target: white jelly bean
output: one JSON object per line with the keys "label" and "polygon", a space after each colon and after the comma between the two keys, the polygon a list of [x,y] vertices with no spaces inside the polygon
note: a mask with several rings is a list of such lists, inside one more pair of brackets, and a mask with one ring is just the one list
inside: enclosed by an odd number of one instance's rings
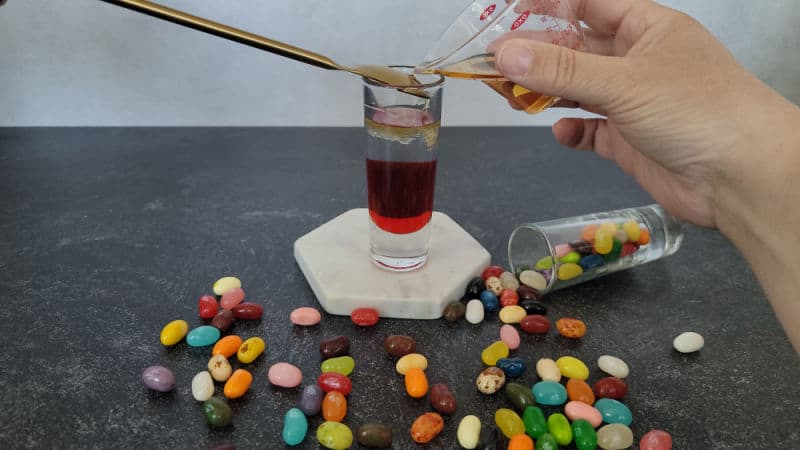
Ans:
{"label": "white jelly bean", "polygon": [[544,381],[550,381],[559,382],[561,379],[561,372],[557,364],[554,360],[547,358],[542,358],[537,361],[536,365],[536,369],[538,376]]}
{"label": "white jelly bean", "polygon": [[520,273],[519,279],[521,283],[530,287],[538,291],[543,291],[547,286],[547,280],[541,273],[531,270],[525,270]]}
{"label": "white jelly bean", "polygon": [[484,309],[483,304],[480,300],[474,299],[467,302],[465,317],[468,322],[472,324],[477,324],[483,321],[484,317]]}
{"label": "white jelly bean", "polygon": [[704,338],[699,334],[695,332],[684,332],[677,336],[673,341],[673,345],[676,350],[682,353],[691,353],[700,350],[704,345]]}
{"label": "white jelly bean", "polygon": [[478,446],[481,427],[481,423],[478,417],[471,415],[466,415],[460,422],[457,431],[457,438],[460,446],[465,449],[474,449]]}
{"label": "white jelly bean", "polygon": [[192,394],[195,399],[202,402],[207,400],[213,396],[215,388],[211,374],[207,371],[202,371],[195,375],[191,383]]}
{"label": "white jelly bean", "polygon": [[603,355],[598,358],[597,364],[598,364],[599,369],[611,375],[618,378],[626,378],[629,373],[629,367],[622,359],[608,355]]}

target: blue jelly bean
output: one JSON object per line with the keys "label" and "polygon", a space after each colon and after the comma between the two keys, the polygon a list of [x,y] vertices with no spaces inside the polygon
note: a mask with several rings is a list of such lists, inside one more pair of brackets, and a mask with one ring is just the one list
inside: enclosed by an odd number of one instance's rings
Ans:
{"label": "blue jelly bean", "polygon": [[304,413],[299,408],[292,408],[285,414],[282,432],[282,436],[285,443],[290,446],[299,444],[305,439],[308,429],[308,422]]}
{"label": "blue jelly bean", "polygon": [[506,377],[518,377],[522,375],[526,369],[526,365],[524,359],[517,357],[512,358],[502,358],[497,361],[496,366],[505,372]]}
{"label": "blue jelly bean", "polygon": [[200,347],[212,345],[218,341],[220,337],[220,331],[216,327],[205,325],[194,328],[190,331],[186,337],[186,341],[189,346],[196,347]]}
{"label": "blue jelly bean", "polygon": [[594,406],[601,414],[604,422],[608,424],[619,423],[627,426],[631,424],[632,420],[632,414],[629,408],[622,403],[616,400],[608,398],[602,398],[596,401]]}
{"label": "blue jelly bean", "polygon": [[496,295],[492,291],[488,290],[483,290],[480,295],[480,299],[483,304],[485,311],[493,312],[499,310],[500,305],[499,300]]}
{"label": "blue jelly bean", "polygon": [[550,406],[562,405],[567,402],[567,392],[565,387],[560,383],[553,381],[540,381],[533,385],[532,391],[538,404]]}
{"label": "blue jelly bean", "polygon": [[601,266],[605,264],[605,261],[601,255],[597,254],[590,254],[580,259],[579,265],[583,268],[584,272]]}

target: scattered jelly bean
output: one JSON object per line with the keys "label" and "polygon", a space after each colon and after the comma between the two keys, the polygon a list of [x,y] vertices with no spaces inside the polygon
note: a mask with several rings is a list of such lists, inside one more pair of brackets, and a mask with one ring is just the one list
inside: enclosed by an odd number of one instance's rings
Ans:
{"label": "scattered jelly bean", "polygon": [[243,342],[242,338],[238,336],[234,335],[229,335],[218,340],[212,349],[212,356],[220,354],[226,357],[224,358],[229,358],[236,354],[238,350]]}
{"label": "scattered jelly bean", "polygon": [[523,285],[519,285],[521,286],[517,289],[517,293],[521,302],[529,300],[538,300],[541,298],[541,294],[536,290],[529,286]]}
{"label": "scattered jelly bean", "polygon": [[624,361],[616,357],[608,355],[603,355],[598,358],[597,364],[600,369],[612,376],[623,379],[627,377],[629,373],[629,367]]}
{"label": "scattered jelly bean", "polygon": [[572,429],[568,420],[562,413],[554,413],[549,416],[547,420],[548,427],[548,431],[560,446],[568,446],[572,441]]}
{"label": "scattered jelly bean", "polygon": [[346,396],[350,394],[352,390],[352,383],[349,378],[338,373],[332,372],[324,372],[317,378],[317,382],[324,392],[338,391]]}
{"label": "scattered jelly bean", "polygon": [[159,392],[167,392],[172,391],[175,385],[175,376],[172,371],[165,367],[161,366],[150,366],[145,369],[142,374],[142,380],[146,387]]}
{"label": "scattered jelly bean", "polygon": [[213,355],[210,359],[207,365],[208,370],[214,380],[221,382],[225,381],[232,375],[232,368],[229,362],[224,355]]}
{"label": "scattered jelly bean", "polygon": [[187,334],[189,330],[189,324],[184,320],[173,320],[165,325],[160,332],[160,340],[163,346],[173,346],[180,342]]}
{"label": "scattered jelly bean", "polygon": [[349,376],[355,368],[355,360],[350,356],[339,356],[341,357],[330,358],[325,360],[321,363],[320,370],[322,372],[334,372],[339,373],[345,376]]}
{"label": "scattered jelly bean", "polygon": [[323,359],[347,355],[349,353],[350,345],[349,339],[345,336],[336,336],[327,338],[320,341],[320,353]]}
{"label": "scattered jelly bean", "polygon": [[198,310],[200,318],[205,319],[211,319],[218,313],[219,305],[215,297],[210,295],[204,295],[199,298],[198,303]]}
{"label": "scattered jelly bean", "polygon": [[575,445],[578,450],[595,450],[597,446],[597,436],[594,425],[587,421],[582,419],[572,419],[572,428]]}
{"label": "scattered jelly bean", "polygon": [[498,316],[501,321],[506,324],[515,324],[520,322],[527,314],[524,308],[520,306],[516,305],[509,305],[511,306],[506,306],[501,309]]}
{"label": "scattered jelly bean", "polygon": [[520,328],[525,332],[531,334],[546,334],[550,329],[551,325],[549,319],[543,315],[533,314],[528,314],[520,322]]}
{"label": "scattered jelly bean", "polygon": [[533,385],[532,391],[538,404],[552,406],[563,405],[567,400],[567,393],[564,386],[557,382],[551,381],[540,381]]}
{"label": "scattered jelly bean", "polygon": [[237,352],[237,358],[241,363],[248,364],[254,361],[265,351],[266,345],[264,341],[259,337],[251,337],[243,341]]}
{"label": "scattered jelly bean", "polygon": [[627,393],[627,386],[623,380],[615,377],[607,377],[597,381],[594,386],[594,392],[597,398],[609,398],[619,400],[623,398]]}
{"label": "scattered jelly bean", "polygon": [[499,299],[501,308],[502,307],[518,305],[519,301],[519,297],[517,291],[509,289],[504,289]]}
{"label": "scattered jelly bean", "polygon": [[553,257],[549,256],[547,256],[540,258],[534,265],[534,269],[537,270],[541,270],[550,269],[553,265],[554,261]]}
{"label": "scattered jelly bean", "polygon": [[438,412],[445,415],[451,415],[455,412],[457,405],[455,396],[448,386],[443,383],[438,383],[431,386],[428,395],[431,406]]}
{"label": "scattered jelly bean", "polygon": [[508,450],[534,450],[534,441],[530,437],[525,434],[520,434],[511,438],[508,446]]}
{"label": "scattered jelly bean", "polygon": [[480,450],[506,450],[508,445],[508,440],[496,427],[488,423],[487,426],[481,428],[480,432],[479,443],[477,447]]}
{"label": "scattered jelly bean", "polygon": [[485,394],[493,394],[502,388],[506,380],[505,373],[499,368],[492,366],[481,371],[476,380],[476,385],[479,391]]}
{"label": "scattered jelly bean", "polygon": [[542,410],[536,406],[527,406],[523,412],[523,417],[522,417],[526,433],[535,439],[538,439],[549,430]]}
{"label": "scattered jelly bean", "polygon": [[342,450],[347,449],[353,444],[353,436],[352,432],[348,426],[339,422],[325,421],[317,428],[316,437],[319,443],[324,447],[333,450]]}
{"label": "scattered jelly bean", "polygon": [[284,422],[281,435],[286,444],[292,446],[300,444],[306,437],[308,429],[308,422],[303,412],[297,408],[290,408],[284,416]]}
{"label": "scattered jelly bean", "polygon": [[484,320],[484,310],[483,301],[475,299],[468,302],[466,308],[465,317],[468,322],[472,324],[478,324]]}
{"label": "scattered jelly bean", "polygon": [[291,364],[284,362],[278,362],[271,366],[268,371],[268,379],[273,385],[286,388],[293,388],[300,385],[303,377],[302,372],[299,368]]}
{"label": "scattered jelly bean", "polygon": [[376,309],[372,308],[363,307],[361,308],[356,308],[352,311],[350,316],[351,320],[355,325],[363,327],[369,327],[373,326],[377,324],[379,320],[379,313]]}
{"label": "scattered jelly bean", "polygon": [[636,252],[638,249],[637,244],[627,243],[626,243],[622,245],[620,256],[622,258],[629,256]]}
{"label": "scattered jelly bean", "polygon": [[356,433],[356,440],[360,445],[371,448],[389,448],[392,446],[393,438],[393,432],[390,426],[378,423],[366,423],[358,426]]}
{"label": "scattered jelly bean", "polygon": [[573,421],[581,419],[587,421],[595,428],[600,426],[603,420],[602,415],[596,408],[586,403],[578,401],[570,401],[565,406],[565,414],[569,419]]}
{"label": "scattered jelly bean", "polygon": [[243,301],[245,297],[245,293],[240,286],[239,288],[234,288],[227,291],[223,294],[220,300],[220,306],[225,309],[231,310],[234,307],[239,304]]}
{"label": "scattered jelly bean", "polygon": [[480,293],[486,289],[484,281],[481,277],[475,277],[470,280],[465,291],[464,297],[468,299],[477,298],[480,294]]}
{"label": "scattered jelly bean", "polygon": [[211,322],[211,326],[218,329],[221,334],[227,331],[235,321],[235,317],[232,311],[225,309],[220,309],[214,317]]}
{"label": "scattered jelly bean", "polygon": [[600,226],[600,224],[596,223],[591,223],[593,224],[588,224],[582,229],[581,234],[581,239],[584,241],[590,241],[588,242],[594,241],[596,233]]}
{"label": "scattered jelly bean", "polygon": [[590,254],[581,258],[579,264],[583,271],[585,272],[604,265],[605,261],[601,255],[597,254]]}
{"label": "scattered jelly bean", "polygon": [[537,373],[540,378],[544,381],[552,381],[558,383],[561,379],[561,373],[559,368],[555,361],[549,358],[542,358],[537,361],[536,368]]}
{"label": "scattered jelly bean", "polygon": [[494,366],[500,358],[504,358],[508,357],[509,353],[509,347],[502,341],[495,341],[484,349],[481,353],[481,359],[485,365],[490,366]]}
{"label": "scattered jelly bean", "polygon": [[620,423],[626,425],[630,425],[632,421],[632,414],[629,408],[625,405],[617,400],[608,398],[602,398],[597,400],[594,406],[601,414],[604,422],[609,424],[616,423]]}
{"label": "scattered jelly bean", "polygon": [[618,260],[621,256],[622,246],[622,242],[616,239],[613,239],[612,247],[611,251],[603,255],[604,262],[610,263]]}
{"label": "scattered jelly bean", "polygon": [[482,271],[481,277],[484,281],[490,277],[494,276],[495,277],[499,277],[505,270],[504,268],[499,266],[493,265],[494,266],[489,266]]}
{"label": "scattered jelly bean", "polygon": [[495,423],[499,430],[508,438],[525,433],[524,425],[522,420],[516,412],[507,408],[499,408],[495,413],[494,417]]}
{"label": "scattered jelly bean", "polygon": [[583,268],[579,265],[575,263],[567,263],[559,266],[557,274],[559,280],[565,281],[577,277],[583,273]]}
{"label": "scattered jelly bean", "polygon": [[480,300],[483,304],[483,309],[486,311],[493,312],[499,310],[499,300],[496,295],[492,291],[487,289],[480,294]]}
{"label": "scattered jelly bean", "polygon": [[457,439],[460,446],[465,449],[471,450],[476,448],[479,443],[481,428],[481,423],[479,418],[474,415],[468,415],[463,417],[459,423],[457,430]]}
{"label": "scattered jelly bean", "polygon": [[524,372],[526,368],[526,364],[523,358],[514,357],[516,358],[501,358],[496,362],[496,366],[502,370],[503,370],[507,378],[515,378],[521,376]]}
{"label": "scattered jelly bean", "polygon": [[302,392],[299,402],[299,408],[306,416],[313,416],[319,413],[321,409],[321,406],[324,394],[321,387],[317,384],[312,384],[305,387]]}
{"label": "scattered jelly bean", "polygon": [[545,316],[547,313],[547,309],[545,305],[538,301],[534,300],[523,300],[520,304],[526,311],[528,315],[540,315]]}
{"label": "scattered jelly bean", "polygon": [[580,261],[581,257],[579,253],[574,251],[572,251],[560,258],[560,262],[563,264],[571,263],[574,264],[578,263]]}
{"label": "scattered jelly bean", "polygon": [[594,248],[597,253],[603,255],[607,254],[612,251],[613,246],[614,236],[615,232],[609,232],[603,229],[598,229],[598,230],[595,236],[594,244]]}
{"label": "scattered jelly bean", "polygon": [[650,240],[650,233],[648,229],[646,228],[640,228],[640,235],[639,239],[637,243],[641,246],[643,246],[649,244]]}
{"label": "scattered jelly bean", "polygon": [[519,383],[512,382],[506,384],[504,390],[506,396],[517,411],[522,412],[529,406],[535,406],[536,402],[534,397],[530,388]]}
{"label": "scattered jelly bean", "polygon": [[424,355],[417,353],[410,353],[402,357],[397,361],[395,367],[398,374],[405,375],[408,369],[414,367],[423,370],[427,369],[428,363],[427,359]]}
{"label": "scattered jelly bean", "polygon": [[263,307],[262,305],[250,302],[242,302],[234,307],[232,310],[233,314],[236,319],[249,320],[255,320],[260,319],[263,315]]}
{"label": "scattered jelly bean", "polygon": [[704,346],[704,341],[703,336],[695,332],[684,332],[677,336],[673,341],[673,345],[676,350],[682,353],[690,353],[698,351]]}
{"label": "scattered jelly bean", "polygon": [[241,288],[241,281],[237,278],[232,276],[228,276],[219,279],[214,283],[212,288],[215,295],[222,295],[229,290],[237,288]]}
{"label": "scattered jelly bean", "polygon": [[586,326],[584,322],[578,319],[572,318],[562,318],[556,321],[556,328],[562,336],[575,339],[583,337],[586,333]]}
{"label": "scattered jelly bean", "polygon": [[248,390],[252,382],[253,378],[251,373],[244,369],[237,369],[228,379],[224,385],[223,394],[230,399],[242,397]]}
{"label": "scattered jelly bean", "polygon": [[220,337],[220,330],[212,326],[204,325],[195,328],[186,335],[187,344],[192,347],[200,347],[214,344]]}
{"label": "scattered jelly bean", "polygon": [[642,437],[639,443],[639,450],[671,450],[672,446],[672,438],[670,434],[662,430],[651,430]]}
{"label": "scattered jelly bean", "polygon": [[422,369],[415,367],[410,367],[404,375],[405,387],[408,395],[413,398],[422,398],[428,393],[429,384],[425,373]]}
{"label": "scattered jelly bean", "polygon": [[498,277],[504,290],[517,291],[515,290],[519,287],[519,283],[515,275],[511,272],[505,271]]}
{"label": "scattered jelly bean", "polygon": [[437,413],[429,412],[423,414],[416,419],[411,426],[410,433],[413,440],[417,443],[426,443],[431,441],[440,434],[444,427],[444,419]]}
{"label": "scattered jelly bean", "polygon": [[597,431],[597,436],[598,446],[605,450],[622,450],[627,449],[633,445],[633,432],[625,425],[617,423],[613,424],[609,424],[604,426]]}
{"label": "scattered jelly bean", "polygon": [[385,350],[390,356],[401,357],[411,353],[414,353],[416,349],[416,342],[412,337],[403,335],[390,335],[385,338],[383,345]]}
{"label": "scattered jelly bean", "polygon": [[532,288],[540,292],[546,289],[548,283],[546,278],[540,273],[536,271],[531,270],[527,270],[520,273],[519,281],[523,284]]}
{"label": "scattered jelly bean", "polygon": [[506,324],[501,326],[499,335],[500,339],[507,345],[510,350],[515,350],[520,347],[521,340],[520,336],[517,330],[511,325]]}
{"label": "scattered jelly bean", "polygon": [[224,427],[230,425],[232,422],[233,413],[231,409],[225,401],[215,397],[213,397],[203,402],[202,409],[204,415],[209,425],[213,427]]}
{"label": "scattered jelly bean", "polygon": [[536,445],[536,450],[558,450],[558,443],[552,435],[548,433],[544,433],[538,438]]}
{"label": "scattered jelly bean", "polygon": [[571,378],[566,384],[567,391],[569,400],[581,402],[591,405],[595,403],[595,396],[591,387],[583,380],[575,378]]}
{"label": "scattered jelly bean", "polygon": [[202,371],[195,375],[192,380],[191,387],[193,397],[198,401],[205,401],[212,397],[215,389],[212,377],[208,371]]}
{"label": "scattered jelly bean", "polygon": [[321,315],[319,311],[312,307],[300,307],[293,310],[290,314],[290,320],[293,324],[301,326],[312,326],[318,324],[321,320]]}
{"label": "scattered jelly bean", "polygon": [[331,391],[326,393],[323,399],[321,408],[323,419],[327,421],[340,422],[344,421],[347,411],[347,401],[345,396],[341,392],[335,391]]}
{"label": "scattered jelly bean", "polygon": [[466,305],[459,301],[454,301],[447,304],[442,314],[442,316],[446,321],[451,322],[456,322],[460,320],[465,316],[466,310]]}
{"label": "scattered jelly bean", "polygon": [[589,373],[589,369],[584,363],[575,357],[568,356],[564,356],[559,358],[556,362],[562,375],[568,378],[574,379],[587,380]]}

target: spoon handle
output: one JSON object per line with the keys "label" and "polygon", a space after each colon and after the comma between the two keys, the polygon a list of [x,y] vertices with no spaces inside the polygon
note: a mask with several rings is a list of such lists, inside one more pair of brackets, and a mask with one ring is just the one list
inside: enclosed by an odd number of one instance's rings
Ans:
{"label": "spoon handle", "polygon": [[328,57],[297,47],[199,17],[149,1],[141,0],[100,0],[105,2],[129,9],[137,12],[210,34],[273,53],[295,60],[326,69],[335,70],[342,70],[344,69]]}

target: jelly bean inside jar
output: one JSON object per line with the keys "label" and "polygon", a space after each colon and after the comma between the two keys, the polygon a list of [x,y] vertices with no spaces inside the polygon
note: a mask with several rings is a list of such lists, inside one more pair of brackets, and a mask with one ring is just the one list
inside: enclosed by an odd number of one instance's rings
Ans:
{"label": "jelly bean inside jar", "polygon": [[511,272],[520,274],[520,284],[536,290],[540,295],[602,276],[611,273],[641,265],[670,255],[677,251],[682,241],[681,223],[676,218],[669,215],[658,204],[520,225],[511,234],[508,244],[508,255]]}

